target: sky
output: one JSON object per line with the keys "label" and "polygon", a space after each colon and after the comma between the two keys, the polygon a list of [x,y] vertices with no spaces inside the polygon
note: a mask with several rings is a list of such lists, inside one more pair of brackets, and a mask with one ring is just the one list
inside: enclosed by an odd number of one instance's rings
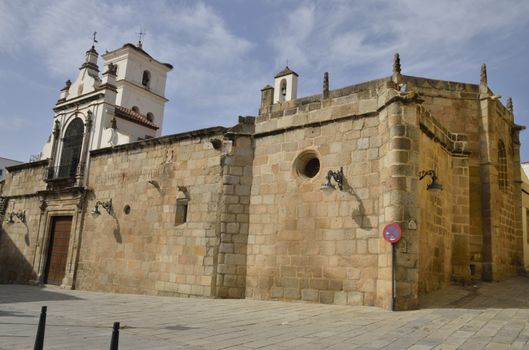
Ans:
{"label": "sky", "polygon": [[[74,80],[92,42],[92,32],[98,32],[96,48],[100,53],[118,48],[127,42],[136,43],[141,29],[146,32],[143,48],[159,61],[171,63],[175,68],[168,75],[166,91],[167,99],[162,134],[166,135],[206,127],[235,125],[239,115],[257,115],[260,99],[260,89],[267,84],[272,84],[274,75],[287,64],[299,74],[298,97],[321,93],[323,72],[329,71],[331,89],[338,88],[391,75],[393,53],[400,53],[403,74],[478,84],[481,63],[487,63],[489,87],[505,101],[510,95],[513,99],[516,124],[529,125],[529,1],[525,0],[401,0],[342,0],[218,0],[214,1],[56,0],[0,0],[0,157],[28,161],[30,156],[40,152],[51,131],[54,106],[66,79]],[[529,130],[521,133],[521,160],[529,161]]]}

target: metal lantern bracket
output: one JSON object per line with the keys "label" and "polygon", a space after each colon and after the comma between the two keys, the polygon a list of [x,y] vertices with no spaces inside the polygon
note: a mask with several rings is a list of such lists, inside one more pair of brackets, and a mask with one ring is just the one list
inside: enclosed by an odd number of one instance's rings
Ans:
{"label": "metal lantern bracket", "polygon": [[434,191],[439,191],[443,189],[443,186],[438,182],[438,178],[436,174],[435,170],[422,170],[424,171],[420,171],[418,175],[420,180],[427,176],[431,177],[432,180],[430,184],[427,185],[427,190]]}
{"label": "metal lantern bracket", "polygon": [[25,211],[21,211],[15,212],[14,211],[7,214],[8,218],[9,216],[7,223],[10,224],[14,224],[15,222],[14,218],[16,218],[21,222],[25,224],[26,222],[26,215]]}
{"label": "metal lantern bracket", "polygon": [[91,213],[95,215],[99,215],[102,213],[98,210],[100,206],[107,211],[107,212],[110,216],[112,213],[112,199],[109,200],[105,202],[101,201],[97,201],[94,208]]}
{"label": "metal lantern bracket", "polygon": [[335,187],[331,182],[331,178],[332,180],[333,178],[341,192],[342,190],[343,192],[343,184],[344,180],[343,167],[342,168],[341,166],[339,171],[335,171],[329,170],[326,176],[326,183],[322,184],[321,188],[320,189],[324,190],[331,189],[335,189]]}

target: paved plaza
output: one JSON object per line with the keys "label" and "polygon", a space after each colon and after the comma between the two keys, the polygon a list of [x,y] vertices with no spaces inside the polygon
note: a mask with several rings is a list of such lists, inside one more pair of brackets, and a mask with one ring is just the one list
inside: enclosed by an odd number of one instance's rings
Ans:
{"label": "paved plaza", "polygon": [[475,286],[452,286],[422,299],[423,309],[415,311],[392,312],[372,307],[355,307],[288,302],[162,297],[101,293],[19,285],[0,285],[0,349],[33,349],[41,305],[48,305],[48,313],[44,349],[109,349],[113,322],[121,321],[120,349],[399,349],[529,349],[529,278],[517,277],[501,283],[481,283]]}

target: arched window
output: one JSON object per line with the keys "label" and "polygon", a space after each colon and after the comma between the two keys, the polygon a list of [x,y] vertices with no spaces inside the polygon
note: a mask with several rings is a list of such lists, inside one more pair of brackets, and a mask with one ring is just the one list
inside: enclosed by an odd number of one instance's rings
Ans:
{"label": "arched window", "polygon": [[132,108],[132,112],[133,111],[137,113],[140,113],[140,111],[138,107],[137,106],[133,106]]}
{"label": "arched window", "polygon": [[286,99],[287,89],[287,84],[286,79],[282,79],[280,83],[280,95],[279,97],[280,101],[284,101]]}
{"label": "arched window", "polygon": [[506,190],[508,186],[507,169],[507,161],[506,150],[503,142],[500,140],[498,143],[498,180],[499,186],[501,190]]}
{"label": "arched window", "polygon": [[142,81],[142,85],[149,90],[150,86],[151,75],[149,71],[145,70],[143,73]]}
{"label": "arched window", "polygon": [[153,122],[154,120],[154,115],[150,112],[149,111],[146,115],[148,121]]}
{"label": "arched window", "polygon": [[68,126],[62,141],[63,143],[60,165],[58,173],[59,177],[71,177],[75,176],[77,168],[80,159],[84,129],[83,121],[79,118],[75,118]]}

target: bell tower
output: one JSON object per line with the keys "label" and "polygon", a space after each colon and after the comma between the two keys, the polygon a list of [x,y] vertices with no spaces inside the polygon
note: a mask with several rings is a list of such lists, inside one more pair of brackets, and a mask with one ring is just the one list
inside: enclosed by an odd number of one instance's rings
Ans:
{"label": "bell tower", "polygon": [[144,116],[153,124],[157,127],[156,136],[160,136],[163,123],[165,103],[168,101],[165,96],[165,89],[167,74],[174,67],[167,63],[162,63],[150,56],[143,48],[142,42],[140,40],[137,45],[129,43],[118,49],[107,53],[102,56],[105,62],[105,71],[110,64],[116,66],[116,76],[115,85],[117,89],[117,95],[115,104],[122,107]]}
{"label": "bell tower", "polygon": [[143,50],[141,40],[137,46],[129,43],[118,49],[102,55],[105,60],[101,78],[98,63],[98,54],[95,47],[96,40],[94,32],[93,46],[85,53],[85,59],[79,70],[78,77],[73,81],[67,80],[54,107],[53,126],[52,133],[43,148],[41,159],[46,158],[50,159],[50,170],[48,176],[51,180],[58,178],[72,178],[81,183],[83,173],[89,161],[89,154],[91,150],[119,145],[160,136],[163,122],[165,102],[169,101],[165,97],[165,86],[167,74],[173,67],[169,64],[159,62]]}
{"label": "bell tower", "polygon": [[297,86],[298,74],[290,69],[287,65],[286,67],[275,76],[274,89],[274,96],[273,103],[290,101],[297,98]]}

